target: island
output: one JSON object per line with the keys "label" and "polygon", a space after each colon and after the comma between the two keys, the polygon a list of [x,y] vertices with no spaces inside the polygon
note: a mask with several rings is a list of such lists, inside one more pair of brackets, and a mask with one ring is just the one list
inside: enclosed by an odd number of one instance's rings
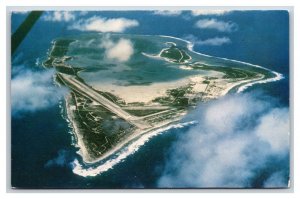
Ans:
{"label": "island", "polygon": [[[277,73],[264,68],[245,63],[227,59],[214,57],[195,52],[191,49],[191,43],[178,38],[156,35],[110,34],[91,33],[55,39],[48,53],[47,59],[42,63],[45,68],[55,70],[55,81],[59,86],[69,88],[69,93],[65,98],[65,107],[68,121],[71,123],[80,154],[85,163],[94,163],[110,156],[132,141],[141,136],[179,121],[198,105],[223,96],[230,92],[237,92],[243,88],[256,83],[268,81],[278,77]],[[122,39],[130,42],[133,51],[127,60],[118,60],[107,55],[108,47],[112,48]]]}

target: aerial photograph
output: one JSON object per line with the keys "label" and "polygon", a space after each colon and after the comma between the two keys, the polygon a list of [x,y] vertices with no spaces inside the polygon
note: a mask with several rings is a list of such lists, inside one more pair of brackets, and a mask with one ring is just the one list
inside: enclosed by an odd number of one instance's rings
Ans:
{"label": "aerial photograph", "polygon": [[9,12],[11,32],[11,74],[10,78],[11,132],[10,154],[11,164],[10,185],[11,189],[162,189],[166,188],[203,189],[211,188],[246,189],[286,189],[290,187],[290,145],[291,141],[290,112],[290,93],[289,10],[252,10],[206,9],[199,8],[190,10],[167,9],[149,10],[13,10]]}

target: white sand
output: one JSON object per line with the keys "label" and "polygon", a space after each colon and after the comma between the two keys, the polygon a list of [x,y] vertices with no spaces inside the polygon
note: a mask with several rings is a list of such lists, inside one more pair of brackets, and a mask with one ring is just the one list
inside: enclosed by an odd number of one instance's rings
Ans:
{"label": "white sand", "polygon": [[194,76],[189,78],[189,79],[191,79],[189,80],[195,83],[200,83],[206,79],[201,76]]}
{"label": "white sand", "polygon": [[170,89],[174,89],[191,84],[193,85],[193,92],[197,93],[206,91],[207,84],[201,83],[206,79],[200,75],[195,75],[197,76],[192,76],[188,78],[182,79],[175,81],[169,82],[153,83],[149,85],[127,86],[123,86],[106,83],[107,84],[101,84],[92,86],[96,89],[106,92],[109,92],[123,99],[126,103],[141,102],[145,103],[145,104],[149,103],[153,100],[158,97],[167,96],[166,91]]}
{"label": "white sand", "polygon": [[168,89],[174,89],[189,84],[190,80],[186,78],[187,79],[182,79],[177,81],[167,82],[157,83],[153,83],[150,85],[128,86],[122,86],[110,84],[107,84],[95,85],[94,88],[102,91],[109,92],[123,99],[126,103],[139,102],[148,103],[152,101],[154,99],[158,97],[165,96]]}
{"label": "white sand", "polygon": [[189,66],[185,65],[180,65],[179,68],[183,70],[193,70],[193,68]]}
{"label": "white sand", "polygon": [[202,84],[204,83],[200,84],[201,83],[197,84],[194,85],[192,91],[193,89],[193,92],[197,93],[204,92],[207,86],[207,84]]}

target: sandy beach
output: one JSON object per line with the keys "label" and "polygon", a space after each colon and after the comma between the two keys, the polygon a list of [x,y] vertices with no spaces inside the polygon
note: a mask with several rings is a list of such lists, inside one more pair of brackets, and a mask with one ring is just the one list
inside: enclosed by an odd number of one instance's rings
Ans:
{"label": "sandy beach", "polygon": [[[94,85],[93,87],[98,90],[104,91],[105,92],[109,92],[123,99],[126,103],[141,102],[145,103],[146,104],[150,103],[151,101],[158,97],[166,96],[167,95],[166,91],[170,89],[174,89],[183,86],[185,86],[192,82],[192,80],[187,78],[175,81],[169,82],[153,83],[149,85],[127,86],[122,86],[110,84],[104,84]],[[197,80],[198,81],[202,81],[202,78]]]}

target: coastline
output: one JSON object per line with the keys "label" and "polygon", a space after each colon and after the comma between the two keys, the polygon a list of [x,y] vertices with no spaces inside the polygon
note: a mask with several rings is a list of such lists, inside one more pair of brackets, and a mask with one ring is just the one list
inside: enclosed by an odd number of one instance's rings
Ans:
{"label": "coastline", "polygon": [[254,64],[248,63],[249,62],[240,61],[233,59],[223,58],[225,57],[212,56],[195,51],[194,50],[194,43],[190,41],[172,36],[163,35],[159,35],[159,36],[167,38],[171,38],[177,40],[187,43],[187,49],[196,54],[197,54],[208,57],[212,57],[228,61],[232,61],[232,62],[244,64],[259,68],[266,70],[272,73],[276,76],[265,80],[262,80],[258,82],[249,83],[247,86],[245,84],[244,87],[240,90],[239,88],[238,93],[243,91],[247,88],[255,84],[267,83],[271,82],[278,81],[284,78],[284,76],[280,73],[276,72],[262,66]]}
{"label": "coastline", "polygon": [[[134,132],[129,136],[119,143],[113,148],[104,153],[101,157],[97,158],[92,160],[88,158],[87,152],[81,137],[76,134],[78,134],[78,128],[75,127],[73,133],[75,134],[77,141],[78,139],[78,144],[80,153],[79,153],[82,157],[84,162],[90,164],[96,163],[101,161],[115,154],[133,140],[138,139],[138,137],[142,137],[142,136],[153,132],[162,128],[166,128],[171,125],[180,120],[182,118],[178,118],[176,119],[167,121],[151,129],[141,130],[137,130]],[[71,121],[72,123],[76,123],[75,121]]]}
{"label": "coastline", "polygon": [[158,97],[165,96],[168,89],[173,89],[177,88],[181,86],[187,85],[190,81],[189,79],[180,79],[170,82],[155,82],[145,86],[145,85],[122,86],[105,83],[101,84],[97,84],[91,85],[96,89],[98,89],[105,92],[109,92],[119,97],[125,101],[127,103],[142,102],[146,104],[150,103],[153,100]]}
{"label": "coastline", "polygon": [[[100,162],[111,156],[116,155],[116,157],[105,161],[101,164],[95,167],[84,168],[77,159],[74,160],[73,165],[73,172],[78,175],[85,177],[90,176],[95,176],[100,174],[112,168],[117,164],[130,155],[136,152],[139,148],[141,146],[151,138],[158,135],[163,133],[170,129],[175,128],[179,125],[185,125],[185,123],[183,124],[178,123],[186,113],[185,112],[183,116],[178,118],[171,121],[166,121],[152,129],[144,130],[146,131],[137,130],[131,135],[121,142],[115,147],[107,152],[102,156],[96,159],[92,160],[87,160],[87,158],[82,151],[83,148],[85,148],[81,141],[78,143],[80,154],[84,162],[88,164],[95,164]],[[230,90],[236,87],[249,81],[250,80],[246,80],[238,83],[232,83],[228,88],[223,91],[219,97],[225,96]],[[187,125],[196,123],[195,121],[186,122]],[[255,81],[260,81],[265,77],[261,77]],[[76,135],[76,127],[74,131]],[[124,154],[121,150],[125,150]]]}
{"label": "coastline", "polygon": [[88,163],[90,161],[86,158],[88,157],[88,153],[85,147],[83,142],[82,137],[76,123],[73,118],[74,118],[74,114],[73,113],[71,109],[70,111],[70,105],[68,99],[69,97],[70,99],[70,94],[65,97],[66,110],[67,116],[72,128],[72,132],[75,138],[77,146],[80,149],[76,152],[84,159],[84,161]]}
{"label": "coastline", "polygon": [[[80,132],[77,126],[76,127],[76,123],[73,119],[73,114],[71,109],[70,111],[70,105],[66,102],[66,105],[68,117],[71,123],[73,128],[73,132],[76,138],[78,147],[79,149],[79,153],[83,159],[84,162],[89,164],[93,164],[101,161],[115,154],[132,141],[147,134],[151,134],[153,132],[164,128],[168,128],[169,126],[176,125],[176,122],[180,121],[185,114],[186,116],[186,111],[182,116],[175,119],[166,121],[151,129],[141,130],[137,130],[124,140],[119,143],[114,148],[110,150],[105,153],[100,157],[92,160],[88,158],[89,156],[82,139],[82,136],[80,136]],[[244,84],[248,82],[249,81],[261,81],[262,77],[256,80],[249,80],[241,81],[237,83],[231,83],[229,87],[224,90],[219,97],[225,96],[230,90],[242,84]],[[68,100],[69,99],[65,99],[66,101]]]}
{"label": "coastline", "polygon": [[[66,97],[66,105],[67,113],[68,117],[73,129],[73,133],[76,139],[77,144],[79,149],[78,152],[81,157],[85,163],[89,164],[93,164],[98,163],[113,155],[117,155],[117,158],[122,155],[121,159],[127,158],[126,157],[131,154],[126,155],[122,154],[117,154],[124,148],[131,148],[132,151],[137,151],[139,147],[135,148],[133,143],[137,142],[145,136],[149,139],[154,136],[160,134],[169,129],[177,123],[183,116],[179,117],[175,119],[163,122],[157,126],[151,129],[141,130],[136,130],[129,136],[119,143],[113,148],[104,153],[101,157],[93,159],[89,158],[89,156],[84,144],[82,137],[74,119],[72,111],[68,102],[68,100]],[[246,64],[254,67],[261,68],[270,72],[275,75],[273,77],[267,78],[263,75],[255,79],[241,81],[234,83],[228,83],[227,87],[219,94],[216,98],[226,95],[230,91],[235,88],[237,93],[243,92],[247,88],[256,84],[266,83],[280,80],[284,78],[282,74],[276,72],[258,65],[256,65],[240,61],[228,59],[227,58],[215,57],[220,59],[232,61],[238,63]],[[182,39],[170,36],[165,36],[159,35],[162,37],[166,37],[175,39],[183,41],[187,43],[187,48],[194,53],[209,57],[214,57],[193,51],[194,44],[192,42]],[[158,56],[145,54],[143,53],[146,57],[147,56],[154,58],[158,58]],[[105,164],[111,161],[110,159],[101,164],[100,166]],[[77,162],[77,170],[80,164],[76,158]],[[156,135],[154,132],[158,132]],[[78,176],[80,174],[77,172]]]}
{"label": "coastline", "polygon": [[189,121],[191,122],[180,123],[167,125],[167,126],[159,128],[155,130],[149,131],[148,133],[142,134],[139,138],[139,139],[133,141],[130,145],[126,145],[118,150],[117,156],[108,160],[101,164],[94,167],[83,168],[84,165],[80,164],[80,163],[76,158],[73,162],[73,173],[83,177],[93,177],[103,173],[110,169],[111,169],[116,165],[121,162],[130,155],[131,155],[138,151],[138,149],[142,146],[152,138],[161,134],[171,129],[183,128],[184,127],[190,125],[196,124],[198,122],[194,121]]}

